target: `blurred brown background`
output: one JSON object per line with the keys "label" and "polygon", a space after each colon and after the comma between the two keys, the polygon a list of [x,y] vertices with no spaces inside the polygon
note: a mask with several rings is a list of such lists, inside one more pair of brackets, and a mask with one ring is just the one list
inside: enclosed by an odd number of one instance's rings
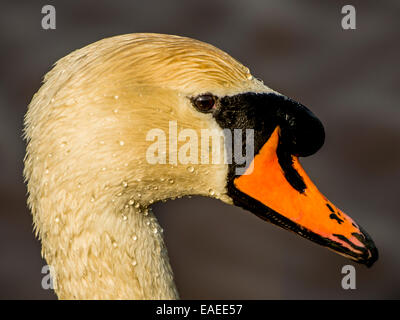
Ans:
{"label": "blurred brown background", "polygon": [[[316,113],[325,125],[327,135],[324,147],[315,156],[301,160],[311,176],[324,194],[362,225],[374,239],[380,252],[380,260],[370,269],[357,265],[357,289],[345,291],[341,287],[341,267],[352,262],[297,236],[260,220],[252,214],[207,198],[183,199],[155,205],[155,210],[164,228],[171,261],[182,298],[307,299],[400,298],[399,202],[400,160],[400,65],[400,5],[398,1],[231,1],[213,0],[191,1],[143,1],[2,1],[0,13],[0,153],[0,299],[55,299],[54,292],[41,288],[41,268],[45,263],[40,256],[40,244],[33,236],[31,216],[26,207],[26,191],[22,177],[24,146],[21,136],[23,117],[32,96],[39,89],[42,78],[55,61],[72,51],[104,37],[133,32],[155,32],[189,36],[212,44],[226,51],[250,68],[254,75],[264,80],[267,85],[307,106]],[[357,11],[357,30],[344,31],[341,27],[341,7],[346,4],[353,4]],[[57,30],[41,29],[41,7],[50,2],[57,9]]]}

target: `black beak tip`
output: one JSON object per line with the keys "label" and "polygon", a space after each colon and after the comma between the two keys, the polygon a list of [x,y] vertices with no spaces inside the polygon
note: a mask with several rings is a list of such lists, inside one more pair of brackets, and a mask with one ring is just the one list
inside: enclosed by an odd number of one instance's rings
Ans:
{"label": "black beak tip", "polygon": [[372,267],[373,264],[378,260],[379,256],[378,250],[377,249],[373,243],[372,244],[369,249],[368,254],[369,252],[369,257],[365,260],[365,264],[368,268]]}
{"label": "black beak tip", "polygon": [[361,240],[364,245],[364,252],[363,254],[359,256],[359,258],[358,262],[365,265],[369,268],[378,260],[379,256],[378,250],[376,247],[374,242],[370,236],[360,227],[360,229],[363,235],[363,239],[357,235],[355,236],[357,237]]}
{"label": "black beak tip", "polygon": [[364,237],[363,242],[367,250],[367,254],[363,256],[365,257],[363,263],[369,268],[378,260],[379,256],[378,250],[374,242],[368,233],[361,227],[360,226],[360,231],[361,231]]}

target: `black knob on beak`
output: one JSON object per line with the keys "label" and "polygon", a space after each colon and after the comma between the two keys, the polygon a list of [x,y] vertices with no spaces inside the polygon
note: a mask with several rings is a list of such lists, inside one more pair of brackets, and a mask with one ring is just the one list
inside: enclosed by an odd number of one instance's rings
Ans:
{"label": "black knob on beak", "polygon": [[318,151],[324,143],[325,137],[325,130],[320,120],[307,108],[301,104],[291,99],[284,96],[275,95],[278,121],[281,128],[281,141],[286,151],[293,155],[304,157],[311,155]]}
{"label": "black knob on beak", "polygon": [[323,125],[320,121],[309,109],[297,102],[282,95],[274,93],[254,93],[250,92],[231,96],[221,97],[218,102],[218,107],[214,110],[213,115],[222,128],[227,128],[232,129],[236,128],[247,129],[251,128],[255,130],[255,152],[257,153],[277,126],[281,128],[280,144],[282,149],[286,154],[305,157],[313,154],[320,149],[324,142],[325,138],[325,133]]}

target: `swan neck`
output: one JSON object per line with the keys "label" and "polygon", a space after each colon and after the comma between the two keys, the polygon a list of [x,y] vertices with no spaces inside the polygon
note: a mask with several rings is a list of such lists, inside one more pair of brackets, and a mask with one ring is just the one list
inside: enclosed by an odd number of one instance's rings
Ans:
{"label": "swan neck", "polygon": [[58,217],[57,228],[42,226],[41,235],[43,247],[43,254],[54,273],[55,290],[59,298],[64,299],[176,299],[178,296],[160,226],[151,209],[134,203],[127,198],[120,197],[117,201],[111,199],[85,200],[81,197],[80,204],[74,206],[82,209],[71,213],[69,204],[65,203],[64,211],[70,214]]}

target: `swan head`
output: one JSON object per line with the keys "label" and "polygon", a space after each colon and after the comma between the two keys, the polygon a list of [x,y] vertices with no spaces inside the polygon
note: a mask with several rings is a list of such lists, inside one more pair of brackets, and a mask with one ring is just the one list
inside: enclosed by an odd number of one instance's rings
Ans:
{"label": "swan head", "polygon": [[45,204],[37,205],[37,198],[43,197],[54,203],[61,201],[77,202],[72,193],[102,206],[109,200],[119,209],[131,204],[144,208],[158,201],[189,195],[200,195],[213,197],[248,210],[265,220],[296,233],[351,259],[369,266],[377,259],[377,251],[371,238],[356,222],[336,207],[320,193],[301,167],[298,158],[315,153],[324,143],[324,129],[320,121],[304,106],[271,89],[252,76],[248,69],[224,52],[208,44],[188,38],[154,34],[131,34],[102,40],[72,53],[59,61],[46,77],[42,87],[32,100],[26,118],[27,156],[25,162],[25,175],[28,181],[29,201],[33,211],[44,212],[34,215],[36,226],[45,223]]}

